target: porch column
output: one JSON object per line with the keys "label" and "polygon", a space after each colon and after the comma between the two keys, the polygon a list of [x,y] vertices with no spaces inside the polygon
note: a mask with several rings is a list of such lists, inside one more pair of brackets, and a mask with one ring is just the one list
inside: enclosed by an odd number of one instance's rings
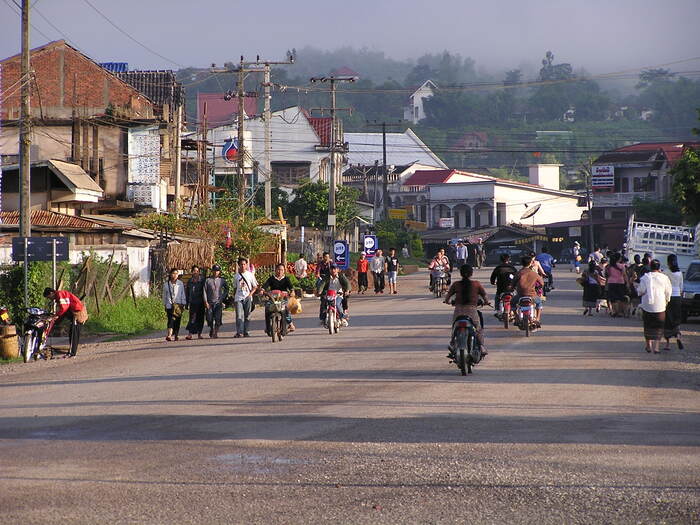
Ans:
{"label": "porch column", "polygon": [[477,226],[477,216],[478,214],[477,205],[473,205],[470,209],[468,213],[470,214],[471,223],[470,227],[474,230]]}
{"label": "porch column", "polygon": [[498,226],[497,215],[497,204],[494,200],[493,204],[492,215],[492,226]]}

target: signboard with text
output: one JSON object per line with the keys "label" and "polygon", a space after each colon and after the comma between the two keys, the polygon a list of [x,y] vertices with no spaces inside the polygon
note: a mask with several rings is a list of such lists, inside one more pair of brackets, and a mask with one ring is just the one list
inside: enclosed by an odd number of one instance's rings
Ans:
{"label": "signboard with text", "polygon": [[390,219],[406,220],[408,217],[408,211],[404,208],[390,208],[388,211],[388,215]]}
{"label": "signboard with text", "polygon": [[363,250],[366,255],[367,259],[373,258],[377,249],[379,248],[378,244],[378,240],[376,235],[364,235],[363,242]]}
{"label": "signboard with text", "polygon": [[333,261],[340,269],[347,270],[350,266],[350,258],[349,245],[347,241],[341,240],[336,240],[333,244]]}
{"label": "signboard with text", "polygon": [[[26,245],[27,247],[27,260],[31,262],[38,261],[52,261],[54,252],[54,241],[55,243],[56,261],[65,261],[69,260],[69,239],[66,237],[28,237]],[[12,240],[12,259],[17,262],[24,261],[25,237],[14,237]]]}
{"label": "signboard with text", "polygon": [[614,166],[606,165],[599,165],[597,166],[592,166],[591,173],[591,187],[594,189],[605,189],[614,188],[615,183],[614,178]]}
{"label": "signboard with text", "polygon": [[454,219],[455,218],[452,217],[448,218],[439,218],[438,223],[438,227],[441,228],[447,229],[452,228],[454,228]]}

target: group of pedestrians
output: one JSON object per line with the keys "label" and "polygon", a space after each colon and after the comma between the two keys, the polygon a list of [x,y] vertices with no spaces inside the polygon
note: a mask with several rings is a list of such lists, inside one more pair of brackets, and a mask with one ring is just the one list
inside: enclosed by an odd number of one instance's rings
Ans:
{"label": "group of pedestrians", "polygon": [[400,265],[395,248],[390,248],[388,255],[384,255],[382,249],[377,249],[372,258],[369,260],[364,252],[361,253],[356,266],[358,286],[358,293],[364,295],[368,288],[368,272],[372,273],[373,282],[375,295],[383,294],[388,285],[388,294],[398,295],[397,281]]}
{"label": "group of pedestrians", "polygon": [[610,317],[631,317],[636,313],[637,309],[641,310],[644,327],[645,348],[647,352],[659,353],[659,344],[662,338],[666,341],[664,350],[670,350],[670,340],[675,338],[679,349],[683,348],[680,329],[681,319],[681,300],[683,289],[683,275],[679,268],[676,255],[670,254],[666,259],[667,266],[664,272],[661,262],[647,253],[642,257],[636,254],[631,262],[621,253],[614,251],[603,252],[598,246],[590,255],[587,267],[576,281],[583,287],[583,315],[591,316],[594,310],[598,312],[603,308],[607,308]]}

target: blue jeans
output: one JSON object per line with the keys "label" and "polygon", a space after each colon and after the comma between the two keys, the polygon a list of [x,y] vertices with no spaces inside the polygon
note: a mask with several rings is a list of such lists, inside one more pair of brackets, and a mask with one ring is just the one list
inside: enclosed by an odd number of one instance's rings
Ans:
{"label": "blue jeans", "polygon": [[235,301],[236,329],[237,334],[243,334],[248,333],[249,321],[252,303],[252,297],[249,296],[241,300]]}
{"label": "blue jeans", "polygon": [[[337,317],[342,320],[345,316],[343,306],[343,296],[336,296],[336,305]],[[327,301],[325,297],[326,296],[322,296],[321,305],[321,311],[320,320],[325,322],[327,306]]]}

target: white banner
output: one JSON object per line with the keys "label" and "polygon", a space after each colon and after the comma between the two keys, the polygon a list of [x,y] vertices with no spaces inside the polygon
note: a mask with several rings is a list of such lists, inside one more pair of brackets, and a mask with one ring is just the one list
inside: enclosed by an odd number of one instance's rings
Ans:
{"label": "white banner", "polygon": [[599,165],[597,166],[592,166],[591,177],[591,186],[594,188],[607,188],[614,187],[614,166],[604,165]]}
{"label": "white banner", "polygon": [[439,218],[438,223],[438,227],[441,228],[454,228],[454,218]]}

